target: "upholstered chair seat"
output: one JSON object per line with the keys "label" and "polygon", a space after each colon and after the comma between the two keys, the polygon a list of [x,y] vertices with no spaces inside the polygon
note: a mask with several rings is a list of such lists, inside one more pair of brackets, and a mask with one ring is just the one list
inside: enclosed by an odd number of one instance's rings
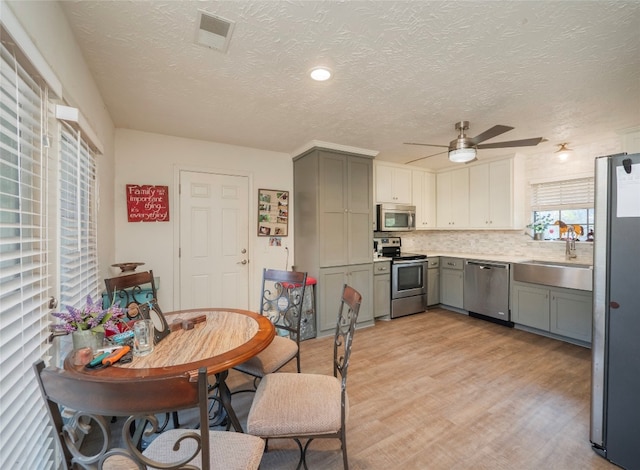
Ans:
{"label": "upholstered chair seat", "polygon": [[[258,469],[263,455],[264,441],[257,437],[234,432],[216,431],[209,431],[210,441],[210,448],[209,457],[211,469],[237,470]],[[180,450],[174,453],[173,446],[180,437],[194,431],[187,429],[172,430],[161,433],[147,448],[143,453],[144,456],[160,462],[171,462],[190,455],[195,449],[195,443],[186,439],[181,445]],[[188,463],[202,469],[202,452]]]}
{"label": "upholstered chair seat", "polygon": [[[319,434],[334,434],[341,430],[341,383],[336,377],[316,374],[279,373],[265,376],[257,390],[248,419],[248,432],[253,435],[265,437],[273,436],[292,437],[310,433]],[[348,399],[345,395],[345,419],[348,419]]]}
{"label": "upholstered chair seat", "polygon": [[280,336],[275,336],[273,340],[265,350],[243,363],[235,367],[235,369],[242,372],[256,377],[260,377],[278,370],[295,357],[298,353],[298,346],[296,342],[288,338]]}

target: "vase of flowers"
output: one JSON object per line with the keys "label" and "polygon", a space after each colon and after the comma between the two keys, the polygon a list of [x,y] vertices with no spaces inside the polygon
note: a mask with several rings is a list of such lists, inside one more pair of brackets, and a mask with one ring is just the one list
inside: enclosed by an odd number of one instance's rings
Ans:
{"label": "vase of flowers", "polygon": [[543,215],[536,218],[533,223],[527,225],[527,228],[531,228],[533,231],[533,240],[542,240],[545,229],[546,230],[547,226],[551,224],[553,219],[550,215]]}
{"label": "vase of flowers", "polygon": [[108,309],[102,309],[102,301],[96,302],[88,295],[84,306],[80,308],[76,308],[71,306],[66,306],[66,311],[51,314],[62,321],[52,325],[52,330],[72,335],[73,345],[74,349],[86,347],[90,347],[94,350],[101,348],[106,332],[117,333],[121,331],[120,325],[124,324],[125,316],[125,310],[118,305],[112,304]]}

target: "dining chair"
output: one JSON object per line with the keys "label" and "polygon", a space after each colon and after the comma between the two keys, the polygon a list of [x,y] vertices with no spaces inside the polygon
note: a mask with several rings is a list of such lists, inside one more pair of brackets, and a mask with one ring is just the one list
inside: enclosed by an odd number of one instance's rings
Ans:
{"label": "dining chair", "polygon": [[[110,303],[117,303],[124,308],[130,308],[129,313],[131,310],[131,304],[143,304],[157,299],[157,291],[152,270],[142,272],[138,272],[105,279],[106,292]],[[174,411],[171,415],[174,427],[179,427],[179,418],[178,413]],[[168,413],[165,420],[158,432],[162,432],[166,427],[169,421]]]}
{"label": "dining chair", "polygon": [[110,302],[118,302],[122,307],[126,307],[132,303],[142,304],[157,298],[157,291],[152,270],[140,272],[105,279],[106,291]]}
{"label": "dining chair", "polygon": [[[348,369],[355,326],[362,299],[361,295],[351,287],[345,284],[343,290],[333,344],[333,376],[316,374],[288,373],[268,374],[260,381],[247,418],[247,431],[251,434],[267,439],[282,438],[294,439],[300,450],[300,458],[297,469],[303,466],[307,469],[306,452],[311,442],[318,438],[338,438],[341,442],[344,470],[348,469],[346,437],[346,426],[349,408],[346,386]],[[306,443],[302,445],[304,438]]]}
{"label": "dining chair", "polygon": [[266,375],[277,371],[294,358],[296,358],[298,374],[301,370],[300,349],[300,328],[305,287],[307,278],[307,272],[288,271],[268,269],[263,269],[263,275],[260,313],[268,317],[275,326],[277,334],[269,346],[257,355],[233,368],[254,377],[254,390],[242,390],[234,392],[255,391],[258,381]]}
{"label": "dining chair", "polygon": [[[198,372],[197,381],[190,381],[188,374],[140,380],[102,380],[98,377],[77,377],[64,370],[53,367],[46,367],[41,359],[33,366],[57,439],[63,451],[63,468],[68,469],[77,467],[102,469],[108,467],[144,469],[148,467],[167,469],[188,468],[215,469],[258,469],[263,453],[264,441],[258,437],[236,432],[215,431],[201,432],[208,429],[207,370],[202,367]],[[177,409],[186,409],[198,407],[199,429],[170,429],[158,435],[143,452],[138,450],[137,443],[130,430],[133,424],[146,421],[145,435],[153,434],[158,424],[155,414]],[[123,421],[120,437],[112,436],[109,421],[103,416],[129,416]],[[64,407],[66,411],[75,410],[70,418],[63,420],[60,407]],[[89,428],[91,432],[83,446],[78,445]]]}

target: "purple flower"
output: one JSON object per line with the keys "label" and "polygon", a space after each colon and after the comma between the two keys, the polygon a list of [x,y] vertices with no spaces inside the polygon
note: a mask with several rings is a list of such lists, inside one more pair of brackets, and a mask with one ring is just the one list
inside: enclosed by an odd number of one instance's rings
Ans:
{"label": "purple flower", "polygon": [[88,294],[85,304],[82,308],[78,308],[71,306],[66,306],[66,312],[55,312],[51,314],[62,321],[53,325],[53,328],[69,333],[74,331],[94,329],[99,330],[109,329],[117,331],[117,327],[118,323],[122,322],[126,312],[126,310],[117,305],[113,305],[106,309],[102,309],[102,302],[95,302]]}

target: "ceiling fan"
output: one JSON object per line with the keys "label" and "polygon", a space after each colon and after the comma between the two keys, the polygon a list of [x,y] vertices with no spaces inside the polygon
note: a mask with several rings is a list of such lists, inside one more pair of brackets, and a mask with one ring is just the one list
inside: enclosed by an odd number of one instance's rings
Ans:
{"label": "ceiling fan", "polygon": [[475,137],[469,137],[465,135],[465,131],[469,129],[469,121],[460,121],[455,124],[455,128],[459,133],[458,137],[450,142],[448,146],[446,145],[429,144],[412,142],[404,142],[408,145],[418,145],[447,148],[446,152],[445,151],[412,160],[406,163],[411,163],[445,153],[447,153],[450,161],[457,163],[467,163],[476,160],[476,153],[478,149],[503,148],[513,147],[534,146],[545,140],[541,137],[535,138],[500,142],[483,144],[481,143],[515,128],[502,125],[496,125],[480,134]]}

